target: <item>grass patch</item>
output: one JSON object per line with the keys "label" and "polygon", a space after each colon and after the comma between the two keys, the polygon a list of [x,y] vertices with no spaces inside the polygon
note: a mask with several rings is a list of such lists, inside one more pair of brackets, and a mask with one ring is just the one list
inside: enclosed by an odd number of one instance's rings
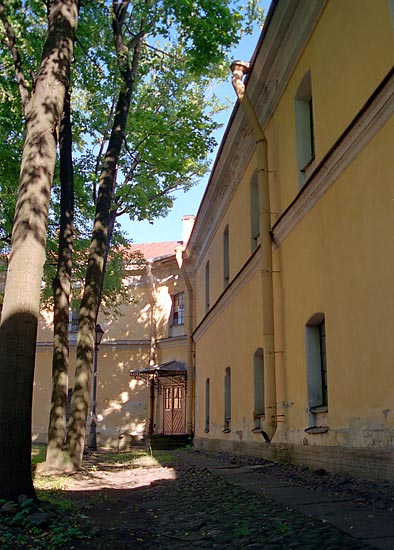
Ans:
{"label": "grass patch", "polygon": [[21,499],[18,504],[7,502],[0,500],[0,508],[5,506],[8,511],[2,511],[0,526],[0,548],[9,550],[23,548],[54,550],[61,548],[76,548],[80,542],[89,538],[91,524],[86,516],[80,513],[74,503],[66,498],[59,492],[67,487],[69,480],[68,475],[43,475],[37,472],[37,465],[44,462],[46,457],[46,445],[33,445],[31,459],[34,484],[38,499],[38,504],[30,499]]}
{"label": "grass patch", "polygon": [[39,445],[37,444],[32,446],[32,454],[31,456],[32,466],[34,466],[45,461],[46,457],[46,446],[44,445]]}
{"label": "grass patch", "polygon": [[0,507],[4,505],[9,507],[8,513],[2,513],[0,527],[0,548],[9,550],[23,548],[55,550],[61,548],[75,548],[78,543],[89,538],[90,524],[85,516],[80,513],[71,502],[56,495],[47,493],[39,494],[40,501],[38,505],[30,499],[23,501],[12,509],[10,504],[0,500]]}
{"label": "grass patch", "polygon": [[[100,466],[105,467],[122,468],[127,467],[132,468],[145,467],[154,467],[162,465],[168,465],[173,463],[177,460],[169,453],[163,450],[147,452],[141,449],[130,451],[108,451],[104,453],[96,454],[92,455],[93,460],[99,456]],[[89,459],[87,466],[89,470]]]}

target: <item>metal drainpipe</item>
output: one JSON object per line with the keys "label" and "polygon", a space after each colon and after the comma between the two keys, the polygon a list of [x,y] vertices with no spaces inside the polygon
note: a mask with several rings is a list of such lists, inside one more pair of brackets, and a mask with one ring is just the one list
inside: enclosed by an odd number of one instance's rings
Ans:
{"label": "metal drainpipe", "polygon": [[260,246],[262,262],[261,274],[262,278],[263,320],[264,373],[265,417],[263,421],[262,433],[266,441],[271,441],[276,431],[277,421],[276,381],[275,368],[274,337],[273,289],[272,270],[272,251],[270,205],[268,174],[267,141],[265,134],[252,105],[243,82],[243,76],[249,72],[250,64],[243,61],[234,61],[231,66],[232,78],[232,83],[237,95],[256,143],[256,153],[258,176],[260,216]]}
{"label": "metal drainpipe", "polygon": [[192,285],[188,274],[183,265],[183,259],[182,255],[184,248],[181,246],[175,249],[178,266],[181,272],[186,285],[187,293],[187,302],[188,306],[187,311],[187,382],[186,405],[186,422],[187,432],[190,436],[194,436],[194,374],[193,365],[194,361],[193,350],[193,321],[194,299]]}
{"label": "metal drainpipe", "polygon": [[[151,309],[150,314],[150,343],[149,366],[154,366],[157,362],[157,339],[155,313],[155,282],[152,270],[152,261],[148,259],[146,266],[146,270],[149,289],[149,301]],[[155,388],[154,379],[151,377],[149,388],[149,410],[148,431],[148,435],[152,435],[154,433],[155,415]]]}

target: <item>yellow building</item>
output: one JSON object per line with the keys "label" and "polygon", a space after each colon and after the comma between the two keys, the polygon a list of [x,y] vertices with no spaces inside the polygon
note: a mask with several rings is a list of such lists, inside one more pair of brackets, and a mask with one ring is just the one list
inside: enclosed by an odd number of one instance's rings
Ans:
{"label": "yellow building", "polygon": [[[130,302],[119,321],[101,321],[106,333],[99,350],[97,407],[99,444],[119,445],[123,438],[158,433],[190,433],[197,448],[238,452],[375,477],[394,479],[394,338],[393,236],[394,224],[394,9],[391,0],[273,0],[251,64],[239,62],[232,65],[234,87],[238,96],[187,245],[153,254],[141,245],[148,265],[129,274]],[[39,337],[34,400],[34,435],[45,438],[49,413],[41,403],[48,403],[51,356],[51,330],[43,328]]]}
{"label": "yellow building", "polygon": [[[125,447],[151,433],[166,434],[186,434],[187,341],[184,329],[185,298],[185,286],[177,264],[176,249],[183,248],[183,241],[131,245],[130,252],[139,251],[146,260],[129,266],[128,275],[124,282],[129,291],[129,303],[124,305],[121,316],[116,319],[107,318],[100,314],[98,320],[105,333],[98,348],[96,386],[97,442],[99,446]],[[33,441],[45,442],[47,437],[50,403],[53,336],[52,314],[43,312],[38,336],[33,401]],[[70,362],[69,399],[72,393],[78,323],[78,310],[70,318]],[[195,216],[184,216],[183,238],[187,240]]]}
{"label": "yellow building", "polygon": [[394,372],[392,358],[394,351],[392,308],[394,304],[393,268],[394,192],[393,165],[394,143],[394,12],[390,0],[299,0],[290,2],[280,0],[273,2],[251,64],[233,63],[233,82],[239,96],[223,140],[184,255],[184,266],[194,282],[195,320],[193,335],[195,350],[195,446],[241,452],[367,475],[394,478]]}

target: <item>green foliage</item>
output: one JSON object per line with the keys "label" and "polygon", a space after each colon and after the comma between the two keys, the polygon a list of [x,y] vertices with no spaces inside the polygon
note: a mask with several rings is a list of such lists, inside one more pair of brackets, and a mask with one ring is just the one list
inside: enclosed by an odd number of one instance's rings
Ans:
{"label": "green foliage", "polygon": [[[74,503],[59,493],[59,489],[64,488],[66,476],[40,476],[36,474],[35,484],[39,500],[38,503],[29,498],[18,504],[14,512],[1,514],[0,531],[0,548],[7,549],[25,548],[55,550],[66,548],[77,547],[79,542],[88,540],[90,536],[91,525],[86,516],[81,513]],[[42,445],[33,445],[31,458],[33,470],[40,463],[45,462],[46,447]],[[33,514],[38,512],[45,514],[46,521],[36,524]],[[5,504],[5,500],[0,500],[0,508]]]}
{"label": "green foliage", "polygon": [[[89,531],[91,526],[86,517],[79,512],[70,501],[64,500],[60,497],[47,494],[39,504],[29,499],[19,504],[15,513],[2,514],[2,521],[0,525],[0,545],[2,549],[27,548],[55,550],[62,547],[67,548],[79,541],[90,539]],[[33,516],[37,513],[44,513],[46,520],[37,525]],[[0,506],[6,503],[0,500]]]}
{"label": "green foliage", "polygon": [[40,463],[44,462],[45,461],[46,451],[46,446],[42,445],[33,445],[32,450],[31,460],[32,464],[33,467]]}
{"label": "green foliage", "polygon": [[[0,525],[0,547],[5,550],[28,548],[53,550],[75,547],[89,539],[92,525],[87,518],[74,503],[59,492],[59,488],[64,488],[70,479],[63,475],[49,475],[41,476],[36,473],[35,484],[40,503],[35,503],[32,499],[28,499],[21,503],[14,512],[7,514],[2,514]],[[136,451],[100,453],[87,459],[85,475],[90,476],[91,472],[102,468],[108,471],[129,468],[143,468],[159,464],[167,464],[175,461],[174,457],[166,451],[155,451],[153,457],[141,449]],[[33,445],[32,454],[32,467],[45,460],[45,445]],[[32,515],[37,512],[43,512],[47,517],[47,521],[40,525],[34,523]],[[5,500],[0,500],[0,507],[5,504]]]}
{"label": "green foliage", "polygon": [[232,531],[234,537],[240,538],[248,536],[250,533],[250,528],[249,521],[245,519],[236,521]]}
{"label": "green foliage", "polygon": [[258,17],[262,18],[262,13],[258,6],[258,2],[249,1],[246,5],[242,2],[225,2],[221,0],[166,0],[154,3],[156,13],[161,11],[161,16],[157,21],[155,29],[158,34],[167,38],[170,32],[174,35],[177,42],[184,50],[184,62],[189,72],[195,75],[202,76],[210,73],[212,77],[223,76],[224,65],[229,63],[227,56],[231,46],[239,42],[243,32],[250,32],[250,22]]}
{"label": "green foliage", "polygon": [[[167,214],[173,204],[175,189],[189,190],[209,169],[208,156],[216,144],[212,134],[217,127],[214,116],[222,107],[212,91],[214,80],[228,74],[227,52],[250,27],[252,21],[262,17],[257,1],[191,0],[136,0],[116,5],[114,9],[126,8],[122,25],[124,62],[129,63],[133,54],[133,43],[142,26],[144,35],[140,61],[135,76],[134,89],[123,149],[120,157],[113,208],[118,215],[125,214],[133,220],[152,220]],[[74,151],[75,207],[75,229],[73,279],[73,300],[79,302],[78,289],[82,289],[95,207],[94,203],[103,158],[113,120],[115,101],[124,85],[114,44],[111,22],[114,14],[111,0],[81,1],[80,20],[76,38],[71,88]],[[0,155],[3,161],[0,166],[0,251],[6,252],[9,248],[20,161],[24,137],[24,121],[13,62],[7,44],[4,27],[0,24]],[[39,0],[9,0],[6,4],[6,14],[14,32],[28,90],[33,89],[46,32],[47,14],[45,3]],[[118,315],[123,300],[127,299],[121,282],[125,275],[122,253],[128,242],[120,226],[116,224],[103,294]],[[43,298],[50,307],[52,291],[51,283],[56,267],[60,193],[57,177],[53,186],[48,233],[48,258],[43,289]]]}

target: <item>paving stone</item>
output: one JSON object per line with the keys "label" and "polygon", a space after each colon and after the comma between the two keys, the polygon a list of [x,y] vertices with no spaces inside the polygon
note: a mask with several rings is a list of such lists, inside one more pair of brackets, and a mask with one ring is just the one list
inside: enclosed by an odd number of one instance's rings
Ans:
{"label": "paving stone", "polygon": [[[329,513],[340,505],[352,511],[356,506],[365,511],[372,503],[372,484],[367,489],[359,482],[353,484],[351,478],[344,477],[346,491],[337,494],[342,477],[322,472],[313,477],[309,471],[285,466],[281,477],[281,465],[230,455],[206,455],[189,449],[185,451],[171,452],[179,459],[171,465],[176,471],[175,479],[156,482],[132,491],[117,529],[124,529],[124,522],[130,522],[128,548],[170,550],[197,548],[204,550],[223,549],[282,550],[366,550],[375,547],[384,550],[393,550],[394,546],[384,546],[387,537],[373,537],[373,531],[366,532],[371,525],[360,526],[360,531],[348,528],[348,534],[329,523],[332,519]],[[94,549],[111,550],[117,546],[105,541],[104,532],[99,537],[81,547]],[[382,509],[375,506],[374,511],[378,522],[383,521],[383,514],[388,514],[388,508]],[[388,499],[391,488],[390,484],[383,487],[383,493]],[[326,521],[322,521],[318,507],[322,507]],[[334,493],[326,490],[333,479]],[[354,502],[357,498],[365,500],[368,505]],[[352,523],[357,524],[356,518],[351,517]],[[365,489],[361,494],[356,488]],[[391,534],[389,530],[379,534]],[[385,500],[378,498],[380,504]],[[296,481],[292,483],[292,474]]]}

